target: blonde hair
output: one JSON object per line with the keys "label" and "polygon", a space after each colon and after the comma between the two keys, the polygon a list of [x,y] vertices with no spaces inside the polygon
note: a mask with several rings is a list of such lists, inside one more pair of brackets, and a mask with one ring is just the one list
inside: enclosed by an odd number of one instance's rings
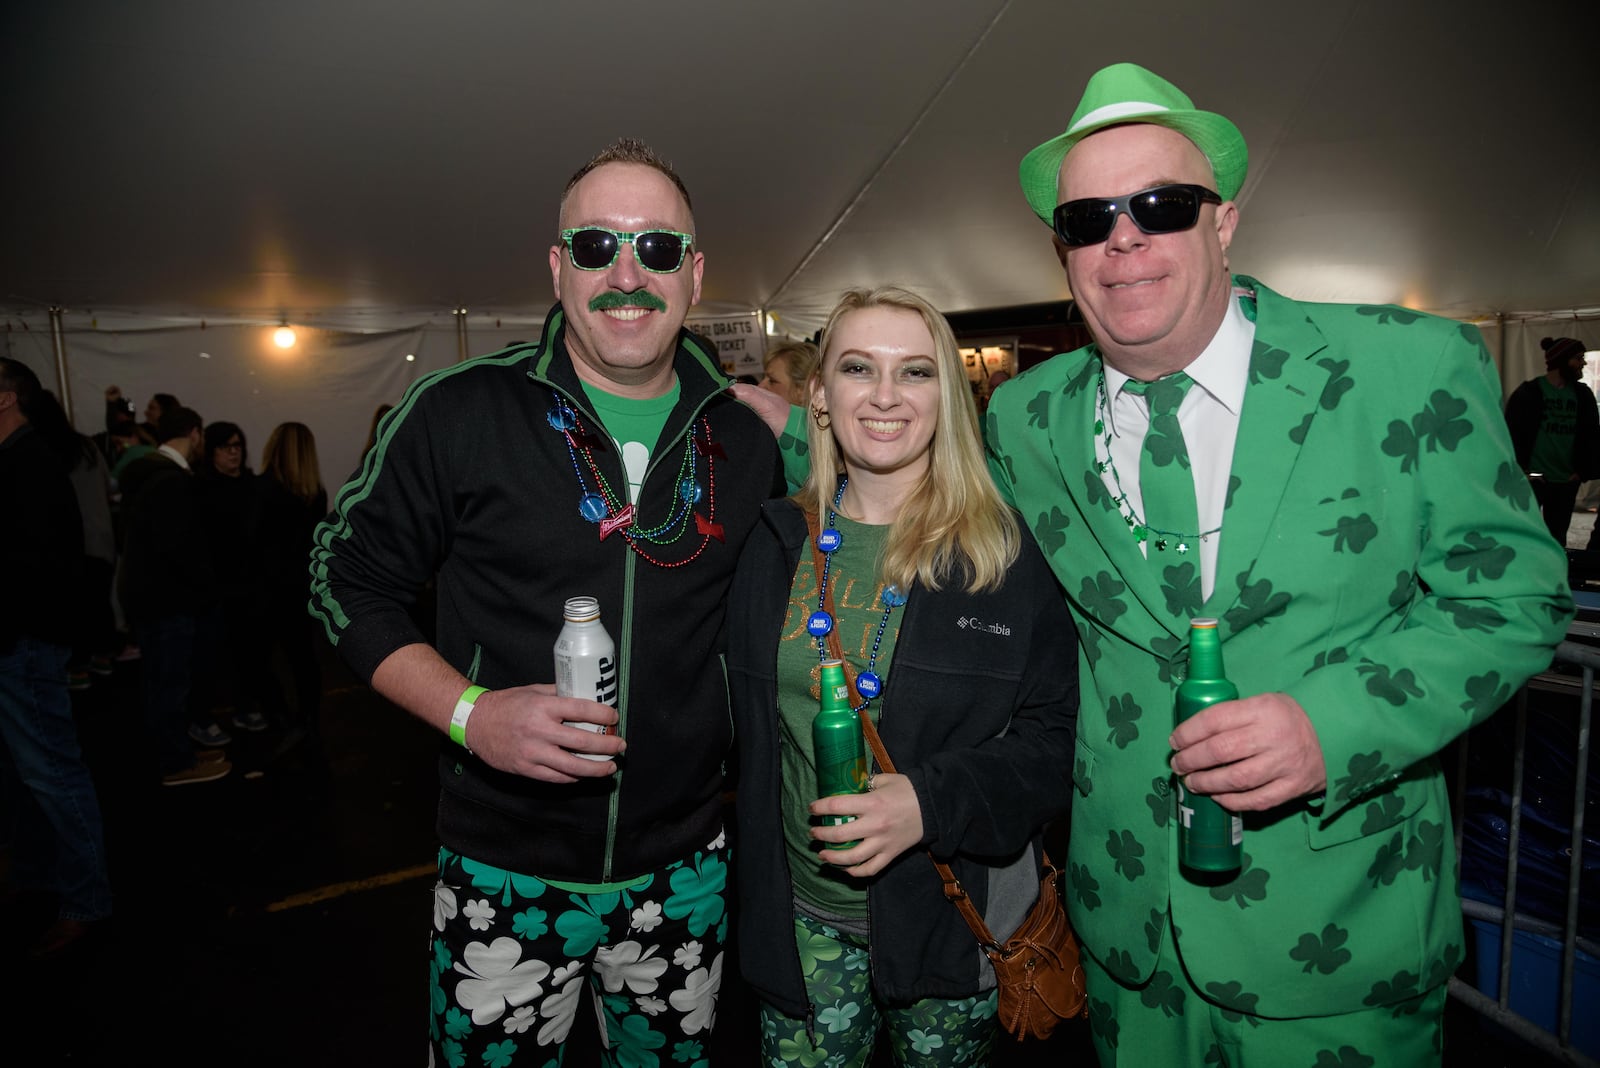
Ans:
{"label": "blonde hair", "polygon": [[[811,378],[820,384],[832,335],[842,319],[853,312],[876,307],[905,310],[919,315],[932,337],[939,385],[938,423],[931,442],[928,468],[919,486],[907,496],[888,534],[879,567],[881,579],[909,589],[913,581],[936,591],[946,580],[964,584],[969,592],[998,589],[1018,554],[1021,534],[1015,517],[995,488],[985,462],[974,401],[953,333],[945,318],[923,298],[898,286],[847,289],[829,316],[821,336],[821,358]],[[812,473],[795,498],[806,511],[825,516],[831,508],[843,464],[833,433],[817,428],[814,416],[806,421]]]}
{"label": "blonde hair", "polygon": [[314,436],[308,427],[298,422],[286,422],[275,427],[267,440],[262,459],[263,473],[277,481],[296,497],[310,504],[323,489]]}
{"label": "blonde hair", "polygon": [[767,370],[775,359],[786,359],[786,375],[791,391],[791,398],[798,396],[803,404],[809,381],[821,362],[818,347],[809,342],[786,339],[775,343],[767,350],[763,360],[763,371]]}

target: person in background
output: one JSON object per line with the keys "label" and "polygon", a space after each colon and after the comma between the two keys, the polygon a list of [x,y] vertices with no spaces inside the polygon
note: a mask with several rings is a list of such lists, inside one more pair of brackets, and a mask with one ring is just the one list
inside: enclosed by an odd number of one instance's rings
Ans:
{"label": "person in background", "polygon": [[[905,289],[848,290],[822,331],[822,363],[809,382],[811,478],[795,498],[768,503],[741,559],[729,607],[729,671],[739,749],[740,949],[742,974],[761,996],[763,1064],[791,1063],[798,1054],[864,1066],[880,1030],[887,1030],[897,1065],[987,1065],[997,1028],[994,972],[924,852],[949,863],[998,938],[1015,930],[1039,894],[1042,825],[1068,811],[1077,697],[1076,641],[1070,616],[1039,549],[1026,539],[986,472],[970,390],[948,322],[930,304]],[[811,725],[819,706],[819,661],[834,654],[808,631],[807,619],[825,610],[839,636],[851,679],[883,679],[880,699],[869,686],[851,690],[851,704],[874,718],[898,774],[875,773],[865,794],[819,798]],[[812,546],[819,530],[838,531],[843,540],[818,568]],[[817,826],[826,816],[851,816],[846,826]],[[971,631],[955,621],[983,620]]]}
{"label": "person in background", "polygon": [[[1065,585],[1083,647],[1084,681],[1068,871],[1069,912],[1085,949],[1091,1029],[1102,1065],[1439,1064],[1447,981],[1464,957],[1449,799],[1437,754],[1461,733],[1492,714],[1549,662],[1572,614],[1564,556],[1541,525],[1499,412],[1500,382],[1476,328],[1401,308],[1293,301],[1228,268],[1248,156],[1240,130],[1143,67],[1120,63],[1093,74],[1066,129],[1025,156],[1019,172],[1027,203],[1047,226],[1094,343],[1026,371],[994,395],[987,417],[991,470]],[[1242,867],[1210,878],[1179,864],[1177,784],[1242,816]],[[1243,698],[1212,705],[1174,727],[1174,691],[1186,673],[1191,618],[1215,617],[1227,673]]]}
{"label": "person in background", "polygon": [[[216,611],[216,583],[205,544],[192,467],[202,456],[202,421],[195,411],[180,406],[162,415],[159,450],[128,465],[122,479],[126,525],[123,566],[119,576],[121,602],[134,626],[141,651],[146,724],[158,757],[163,785],[174,786],[216,781],[232,770],[218,750],[232,739],[214,722],[191,721],[190,710],[197,628]],[[197,755],[195,744],[207,752]]]}
{"label": "person in background", "polygon": [[196,631],[193,705],[211,717],[227,706],[234,727],[254,734],[266,730],[269,723],[259,707],[269,674],[260,598],[256,542],[260,520],[258,480],[248,463],[247,439],[236,423],[219,421],[206,425],[194,482],[204,543],[216,589],[216,603]]}
{"label": "person in background", "polygon": [[1012,378],[1011,374],[1003,369],[997,369],[989,375],[985,383],[984,394],[980,406],[981,410],[986,411],[988,404],[999,387]]}
{"label": "person in background", "polygon": [[1594,392],[1582,381],[1585,359],[1585,345],[1575,338],[1545,338],[1541,341],[1547,372],[1520,384],[1506,401],[1505,415],[1519,467],[1528,475],[1548,531],[1564,548],[1581,482],[1600,476],[1600,413]]}
{"label": "person in background", "polygon": [[59,591],[75,587],[83,555],[83,527],[67,469],[78,461],[76,441],[66,451],[53,446],[32,426],[32,418],[48,400],[33,370],[16,360],[0,357],[0,504],[8,518],[0,526],[0,564],[5,570],[5,595],[0,598],[0,777],[11,846],[8,881],[23,892],[42,891],[53,896],[57,918],[28,948],[35,958],[62,953],[112,914],[112,904],[99,801],[79,744],[67,682],[67,665],[74,633],[74,601]]}
{"label": "person in background", "polygon": [[[128,463],[156,450],[156,443],[145,436],[138,426],[133,403],[123,396],[119,387],[113,385],[106,388],[104,430],[93,435],[92,439],[104,458],[110,479],[111,518],[116,552],[116,567],[120,570],[125,536],[125,526],[119,477]],[[116,633],[117,660],[138,659],[139,651],[118,594],[120,582],[114,574],[112,582],[113,617]]]}
{"label": "person in background", "polygon": [[177,398],[171,393],[155,393],[148,402],[144,413],[145,421],[139,428],[141,433],[150,443],[160,444],[159,429],[161,417],[165,412],[175,410],[181,406]]}
{"label": "person in background", "polygon": [[320,718],[322,682],[312,623],[306,612],[306,589],[315,527],[329,512],[313,433],[304,423],[286,422],[272,429],[263,454],[259,488],[258,528],[255,541],[261,627],[267,659],[280,652],[287,666],[292,685],[292,704],[273,681],[266,692],[272,696],[275,717],[288,728],[277,749],[283,753],[304,741],[317,762],[323,758]]}
{"label": "person in background", "polygon": [[809,381],[819,362],[818,347],[809,342],[786,339],[775,343],[766,352],[763,363],[763,376],[758,384],[762,388],[784,398],[791,406],[804,404]]}
{"label": "person in background", "polygon": [[112,385],[105,390],[105,406],[104,429],[93,435],[92,439],[102,454],[110,471],[114,473],[129,450],[138,447],[134,457],[155,449],[155,443],[142,432],[138,425],[133,402],[123,396],[119,387]]}
{"label": "person in background", "polygon": [[[728,396],[715,351],[684,331],[685,314],[699,298],[704,257],[695,245],[693,212],[682,179],[647,145],[625,138],[592,159],[567,183],[548,260],[557,301],[539,339],[423,377],[383,422],[377,445],[318,530],[312,569],[313,613],[359,679],[440,732],[440,854],[431,963],[430,1053],[437,1063],[558,1064],[587,985],[613,1062],[704,1066],[722,973],[727,865],[723,817],[723,763],[732,742],[723,665],[725,600],[740,548],[764,500],[782,487],[773,439],[751,411]],[[555,694],[553,652],[568,597],[594,596],[616,645],[616,705]],[[428,578],[437,573],[437,645],[430,645],[407,610]]]}
{"label": "person in background", "polygon": [[111,501],[111,481],[103,455],[92,439],[75,431],[53,393],[42,390],[29,419],[35,434],[66,463],[82,522],[83,557],[75,573],[79,580],[68,596],[74,605],[75,635],[67,672],[70,690],[89,689],[92,678],[112,675],[114,658],[122,649],[114,617],[112,590],[117,551]]}
{"label": "person in background", "polygon": [[393,408],[393,404],[385,403],[379,405],[373,412],[366,441],[361,454],[362,461],[370,454],[377,442],[381,423],[383,419]]}

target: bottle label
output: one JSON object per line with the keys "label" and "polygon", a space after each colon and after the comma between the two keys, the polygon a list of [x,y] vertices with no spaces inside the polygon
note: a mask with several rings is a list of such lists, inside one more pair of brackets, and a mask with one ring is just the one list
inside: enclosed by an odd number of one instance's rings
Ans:
{"label": "bottle label", "polygon": [[[598,623],[574,625],[570,620],[559,636],[554,649],[555,682],[558,695],[595,701],[615,707],[618,699],[617,661],[613,642]],[[584,721],[563,721],[563,725],[603,735],[609,733],[609,727]],[[611,760],[612,756],[583,752],[574,752],[579,756],[596,761]]]}

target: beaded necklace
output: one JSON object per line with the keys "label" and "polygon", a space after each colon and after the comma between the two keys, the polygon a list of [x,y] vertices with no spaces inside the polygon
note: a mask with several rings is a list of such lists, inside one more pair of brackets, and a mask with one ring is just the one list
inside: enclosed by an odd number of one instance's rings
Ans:
{"label": "beaded necklace", "polygon": [[[1149,544],[1159,551],[1166,551],[1170,539],[1177,539],[1173,549],[1180,554],[1185,554],[1191,550],[1191,541],[1205,542],[1208,538],[1220,532],[1221,524],[1200,533],[1185,533],[1165,530],[1151,526],[1134,510],[1122,485],[1112,452],[1113,436],[1109,428],[1109,411],[1110,405],[1103,367],[1098,379],[1095,423],[1096,453],[1095,470],[1102,475],[1109,470],[1116,488],[1113,501],[1137,542],[1147,542],[1152,534],[1157,537]],[[1098,458],[1102,447],[1104,451],[1104,460]]]}
{"label": "beaded necklace", "polygon": [[[816,545],[824,558],[823,570],[819,577],[818,608],[807,619],[807,630],[816,640],[820,662],[828,658],[825,640],[836,622],[825,607],[827,590],[833,553],[843,544],[843,535],[834,527],[838,508],[848,481],[847,477],[842,479],[829,514],[826,527],[817,535]],[[907,601],[907,595],[894,584],[886,584],[879,595],[884,610],[877,627],[866,670],[858,673],[855,682],[857,693],[864,700],[852,709],[859,714],[882,693],[885,681],[875,670],[876,661],[891,613]]]}
{"label": "beaded necklace", "polygon": [[[578,508],[584,520],[598,524],[600,541],[618,532],[639,557],[660,568],[680,567],[695,560],[713,537],[725,542],[723,526],[715,522],[715,456],[727,454],[712,439],[708,420],[703,416],[691,430],[691,439],[683,454],[676,480],[677,490],[667,516],[657,525],[648,529],[639,527],[633,503],[623,504],[595,462],[594,450],[604,442],[583,423],[576,410],[560,395],[546,417],[550,426],[563,435],[580,489]],[[674,544],[688,532],[691,513],[696,531],[703,537],[700,545],[687,558],[672,562],[655,559],[640,543],[661,546]],[[694,510],[703,497],[708,501],[709,518]],[[699,480],[699,457],[706,460],[704,489]],[[593,478],[593,489],[584,471]]]}

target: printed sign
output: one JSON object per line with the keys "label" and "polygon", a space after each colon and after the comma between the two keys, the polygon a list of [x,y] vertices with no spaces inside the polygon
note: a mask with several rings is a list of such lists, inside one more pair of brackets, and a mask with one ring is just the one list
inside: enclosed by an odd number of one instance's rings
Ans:
{"label": "printed sign", "polygon": [[761,378],[766,338],[755,313],[730,317],[691,319],[686,323],[688,329],[704,337],[715,345],[722,371],[729,376],[750,375]]}

